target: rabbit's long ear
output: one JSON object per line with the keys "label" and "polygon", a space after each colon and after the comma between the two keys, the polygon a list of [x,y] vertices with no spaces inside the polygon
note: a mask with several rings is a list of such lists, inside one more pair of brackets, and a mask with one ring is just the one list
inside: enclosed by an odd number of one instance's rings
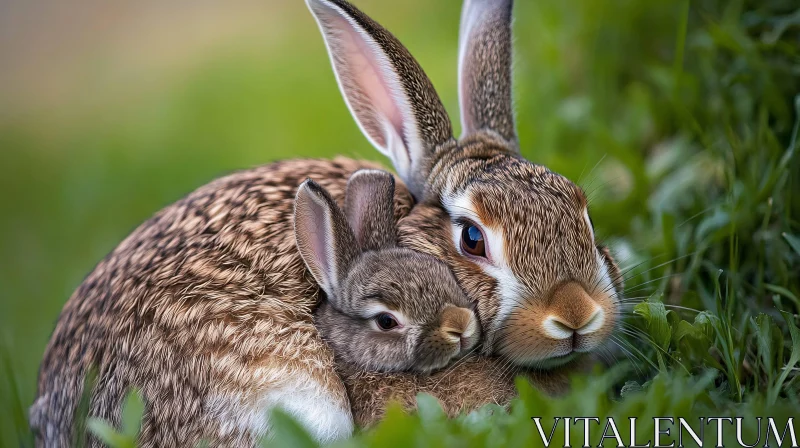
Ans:
{"label": "rabbit's long ear", "polygon": [[294,214],[294,226],[296,242],[300,253],[306,265],[319,285],[327,293],[329,300],[334,300],[338,286],[353,260],[359,253],[356,240],[344,214],[326,190],[310,179],[300,186],[296,194]]}
{"label": "rabbit's long ear", "polygon": [[394,36],[359,10],[343,0],[306,0],[322,32],[339,86],[351,112],[363,133],[378,150],[392,160],[394,167],[416,197],[421,197],[429,169],[427,161],[431,151],[437,146],[452,139],[452,126],[445,110],[431,83],[417,62]]}
{"label": "rabbit's long ear", "polygon": [[459,70],[458,84],[462,131],[462,137],[483,130],[490,130],[497,133],[517,150],[517,143],[512,104],[512,35],[511,26],[512,0],[465,0],[462,11],[459,38]]}
{"label": "rabbit's long ear", "polygon": [[394,219],[394,195],[395,185],[394,178],[390,173],[381,170],[363,169],[352,174],[347,184],[345,202],[345,210],[351,227],[362,250],[377,250],[396,246],[397,241],[396,226]]}

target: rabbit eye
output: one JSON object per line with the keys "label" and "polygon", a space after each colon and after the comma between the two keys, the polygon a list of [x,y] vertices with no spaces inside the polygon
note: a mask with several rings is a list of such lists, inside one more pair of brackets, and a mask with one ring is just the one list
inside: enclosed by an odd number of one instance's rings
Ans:
{"label": "rabbit eye", "polygon": [[484,236],[482,232],[475,224],[470,223],[466,223],[462,228],[461,239],[461,244],[462,250],[473,256],[486,257]]}
{"label": "rabbit eye", "polygon": [[387,313],[380,313],[375,319],[378,326],[383,330],[390,330],[398,326],[399,324],[395,318],[391,314]]}

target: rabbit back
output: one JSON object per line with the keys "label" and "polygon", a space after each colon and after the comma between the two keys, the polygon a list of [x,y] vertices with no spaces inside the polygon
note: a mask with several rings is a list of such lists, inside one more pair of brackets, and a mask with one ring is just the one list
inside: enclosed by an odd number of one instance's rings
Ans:
{"label": "rabbit back", "polygon": [[[318,289],[297,252],[293,231],[293,202],[297,186],[308,177],[318,180],[341,205],[348,176],[359,168],[376,168],[375,164],[339,158],[334,160],[299,160],[276,163],[229,175],[205,185],[143,223],[94,269],[66,303],[49,343],[40,370],[37,400],[31,410],[31,422],[36,428],[39,442],[49,446],[71,446],[74,413],[83,392],[84,378],[90,368],[96,368],[97,381],[91,396],[89,414],[119,424],[122,400],[131,387],[139,389],[147,405],[139,443],[148,446],[173,446],[203,439],[225,445],[252,444],[253,435],[264,434],[269,426],[263,416],[267,405],[278,403],[295,415],[306,418],[308,424],[348,429],[349,411],[345,389],[333,368],[333,357],[313,326],[312,313],[317,304]],[[398,217],[409,212],[412,199],[402,185],[396,195]]]}

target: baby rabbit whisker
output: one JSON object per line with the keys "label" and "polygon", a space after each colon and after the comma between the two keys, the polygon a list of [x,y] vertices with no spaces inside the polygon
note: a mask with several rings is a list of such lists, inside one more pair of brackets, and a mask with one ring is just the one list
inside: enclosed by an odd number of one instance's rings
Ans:
{"label": "baby rabbit whisker", "polygon": [[477,345],[467,351],[458,360],[444,370],[444,372],[440,374],[440,378],[433,386],[434,389],[438,388],[438,386],[454,372],[457,368],[465,363],[469,358],[469,356],[476,352],[479,346]]}

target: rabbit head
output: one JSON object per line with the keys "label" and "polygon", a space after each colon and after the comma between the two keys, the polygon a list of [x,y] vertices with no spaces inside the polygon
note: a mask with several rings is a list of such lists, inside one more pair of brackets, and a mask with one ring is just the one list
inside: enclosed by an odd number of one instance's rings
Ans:
{"label": "rabbit head", "polygon": [[484,335],[483,352],[501,354],[519,365],[548,368],[566,364],[581,354],[593,351],[606,342],[619,321],[619,296],[622,290],[621,275],[608,251],[596,241],[584,191],[566,178],[520,156],[512,107],[511,68],[511,0],[466,0],[462,10],[459,49],[458,87],[462,136],[454,139],[450,120],[428,77],[403,45],[385,29],[345,0],[306,0],[322,32],[341,91],[354,118],[367,139],[390,160],[419,203],[399,225],[400,245],[433,255],[448,264],[468,296],[475,301]]}
{"label": "rabbit head", "polygon": [[326,298],[315,313],[315,323],[321,335],[332,348],[338,359],[370,371],[412,371],[425,373],[445,366],[455,357],[465,354],[475,346],[479,337],[479,326],[469,301],[448,268],[434,257],[397,247],[393,202],[394,194],[394,176],[379,170],[361,170],[353,174],[347,183],[344,213],[328,193],[312,180],[305,181],[298,190],[295,203],[295,233],[298,249],[310,272],[325,293]]}

